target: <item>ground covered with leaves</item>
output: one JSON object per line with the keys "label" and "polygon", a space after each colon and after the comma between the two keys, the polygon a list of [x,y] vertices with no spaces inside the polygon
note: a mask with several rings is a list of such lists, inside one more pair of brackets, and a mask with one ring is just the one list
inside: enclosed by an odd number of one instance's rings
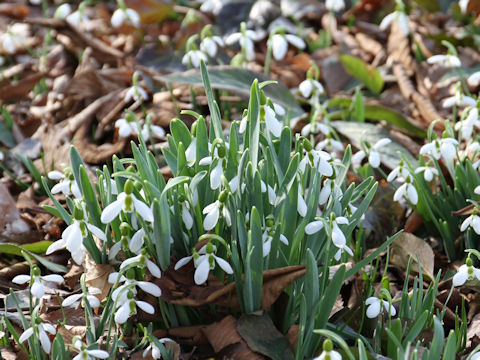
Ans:
{"label": "ground covered with leaves", "polygon": [[209,359],[480,359],[480,268],[480,145],[479,138],[480,32],[479,1],[381,1],[205,0],[200,2],[148,0],[95,1],[71,2],[33,0],[0,2],[0,359]]}

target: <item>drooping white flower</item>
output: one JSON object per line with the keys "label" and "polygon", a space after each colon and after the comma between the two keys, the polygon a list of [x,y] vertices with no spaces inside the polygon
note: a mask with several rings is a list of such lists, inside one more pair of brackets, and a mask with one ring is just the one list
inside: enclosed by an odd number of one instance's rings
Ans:
{"label": "drooping white flower", "polygon": [[302,195],[302,191],[300,187],[300,185],[298,189],[297,204],[297,212],[298,212],[300,216],[305,217],[307,213],[307,209],[308,210],[306,202],[303,196]]}
{"label": "drooping white flower", "polygon": [[330,129],[328,126],[317,121],[313,121],[304,126],[301,131],[301,135],[305,137],[306,137],[310,134],[316,134],[321,131],[324,135],[328,136],[330,133]]}
{"label": "drooping white flower", "polygon": [[474,189],[474,193],[478,195],[480,195],[480,185],[478,186]]}
{"label": "drooping white flower", "polygon": [[474,210],[473,213],[462,222],[460,229],[463,233],[468,227],[472,227],[476,233],[480,235],[480,218],[477,214],[476,210]]}
{"label": "drooping white flower", "polygon": [[316,80],[309,78],[308,78],[301,82],[299,86],[299,90],[303,97],[308,99],[312,96],[313,97],[317,95],[325,93],[324,87],[323,87],[321,83]]}
{"label": "drooping white flower", "polygon": [[219,46],[224,48],[225,44],[220,36],[207,36],[201,41],[200,46],[200,50],[204,53],[208,54],[209,56],[213,58],[217,55],[218,49]]}
{"label": "drooping white flower", "polygon": [[105,359],[109,358],[110,354],[106,351],[97,349],[90,349],[90,350],[85,347],[80,340],[77,340],[74,345],[74,347],[80,352],[71,360],[86,360],[101,359]]}
{"label": "drooping white flower", "polygon": [[67,16],[71,14],[72,10],[70,4],[66,3],[64,3],[57,8],[54,14],[54,18],[56,19],[65,20]]}
{"label": "drooping white flower", "polygon": [[91,25],[91,21],[89,17],[84,14],[84,12],[83,8],[79,8],[78,10],[66,16],[65,20],[71,25],[78,28],[82,26],[86,28],[85,29],[89,30]]}
{"label": "drooping white flower", "polygon": [[367,142],[363,142],[364,149],[361,150],[352,156],[352,163],[354,167],[358,167],[366,156],[368,156],[368,162],[372,168],[379,168],[381,159],[378,150],[379,149],[391,143],[391,139],[387,138],[383,138],[379,140],[372,146]]}
{"label": "drooping white flower", "polygon": [[140,254],[134,257],[124,260],[120,266],[120,270],[133,263],[134,263],[138,262],[140,267],[147,267],[150,272],[154,277],[159,278],[161,277],[161,271],[159,267],[152,261],[148,258],[146,251],[143,249]]}
{"label": "drooping white flower", "polygon": [[478,71],[469,76],[467,80],[467,83],[471,86],[475,87],[479,85],[480,83],[480,71]]}
{"label": "drooping white flower", "polygon": [[[151,352],[151,357],[156,360],[162,358],[162,355],[160,350],[157,346],[153,341],[150,341],[150,343],[148,347],[143,351],[142,355],[144,358],[149,354],[147,353]],[[162,344],[166,343],[167,342],[174,342],[172,339],[168,338],[162,338],[157,340]]]}
{"label": "drooping white flower", "polygon": [[111,18],[111,22],[112,26],[116,28],[120,27],[123,23],[126,23],[131,25],[135,27],[139,27],[140,25],[140,17],[138,13],[134,10],[130,8],[118,8],[113,13]]}
{"label": "drooping white flower", "polygon": [[52,194],[62,193],[67,196],[72,194],[78,199],[82,198],[82,194],[78,185],[74,178],[73,173],[70,168],[65,168],[65,173],[61,173],[60,171],[50,171],[47,175],[49,179],[54,180],[61,180],[57,184],[53,186],[51,190]]}
{"label": "drooping white flower", "polygon": [[208,60],[207,56],[203,51],[199,50],[191,49],[193,50],[189,50],[183,57],[182,60],[182,64],[186,66],[190,66],[190,65],[196,68],[199,68],[202,60],[206,63]]}
{"label": "drooping white flower", "polygon": [[141,131],[142,139],[146,139],[150,138],[150,133],[153,138],[164,138],[166,134],[164,129],[162,127],[148,123],[145,123],[142,127]]}
{"label": "drooping white flower", "polygon": [[438,171],[435,167],[426,165],[428,166],[423,166],[419,167],[415,170],[415,174],[417,174],[423,172],[425,181],[430,182],[433,178],[434,174],[436,176],[438,176]]}
{"label": "drooping white flower", "polygon": [[316,150],[311,147],[311,144],[305,141],[304,146],[306,154],[300,162],[299,167],[300,172],[305,173],[307,163],[312,169],[316,169],[319,174],[323,176],[329,177],[333,175],[333,168],[330,162],[332,158],[331,155],[326,152],[320,150]]}
{"label": "drooping white flower", "polygon": [[372,296],[374,297],[369,297],[366,301],[367,309],[366,314],[368,318],[376,318],[380,313],[384,311],[391,316],[395,316],[396,314],[396,310],[388,301]]}
{"label": "drooping white flower", "polygon": [[10,54],[14,54],[25,46],[25,37],[28,36],[28,25],[20,23],[16,23],[8,27],[7,31],[0,36],[0,42],[2,49],[6,52]]}
{"label": "drooping white flower", "polygon": [[262,36],[261,36],[252,30],[247,30],[245,23],[241,23],[241,32],[231,33],[225,40],[225,44],[230,45],[234,45],[232,44],[239,42],[240,46],[248,61],[252,61],[255,57],[254,46],[254,42],[261,40]]}
{"label": "drooping white flower", "polygon": [[347,224],[349,223],[347,218],[340,216],[330,221],[330,222],[332,241],[338,248],[344,249],[346,245],[346,238],[344,234],[341,230],[338,225],[341,224]]}
{"label": "drooping white flower", "polygon": [[394,198],[393,196],[394,201],[399,201],[400,199],[404,199],[409,200],[411,204],[416,205],[418,201],[418,195],[417,191],[412,183],[412,181],[410,176],[409,174],[406,178],[406,182],[399,187],[394,194]]}
{"label": "drooping white flower", "polygon": [[456,155],[456,147],[458,144],[458,140],[451,138],[446,138],[438,139],[438,138],[433,140],[433,141],[422,146],[420,150],[420,154],[425,155],[431,155],[434,159],[438,160],[442,157],[447,161],[453,159]]}
{"label": "drooping white flower", "polygon": [[120,213],[122,211],[129,213],[136,211],[145,221],[149,222],[153,222],[154,219],[152,210],[143,202],[137,199],[133,193],[133,184],[130,179],[125,183],[124,192],[120,193],[115,201],[108,205],[103,211],[101,217],[101,221],[105,224],[109,223],[115,219]]}
{"label": "drooping white flower", "polygon": [[325,5],[328,10],[333,12],[337,12],[344,9],[345,8],[345,4],[344,0],[326,0]]}
{"label": "drooping white flower", "polygon": [[123,302],[117,302],[117,308],[115,312],[114,319],[117,324],[124,324],[128,319],[128,318],[137,313],[137,307],[138,307],[148,314],[154,314],[155,311],[152,305],[144,301],[134,299],[134,296],[132,292],[128,292],[126,301],[122,303]]}
{"label": "drooping white flower", "polygon": [[122,275],[120,276],[118,272],[115,272],[110,274],[108,278],[108,282],[114,284],[115,282],[124,284],[117,287],[111,294],[112,298],[117,304],[120,303],[122,304],[128,300],[127,293],[132,292],[135,296],[137,293],[137,287],[141,289],[145,292],[155,297],[160,297],[162,293],[161,289],[155,284],[150,282],[144,281],[139,281],[133,278],[129,278],[130,275],[127,271],[127,277]]}
{"label": "drooping white flower", "polygon": [[452,281],[454,286],[460,286],[464,284],[467,280],[470,281],[476,279],[480,280],[480,269],[475,268],[472,263],[472,260],[468,257],[465,264],[461,265],[456,274],[453,276]]}
{"label": "drooping white flower", "polygon": [[397,10],[393,12],[384,17],[379,26],[380,30],[384,31],[385,30],[395,21],[399,24],[400,28],[405,35],[409,35],[409,18],[405,12]]}
{"label": "drooping white flower", "polygon": [[216,200],[215,202],[208,205],[203,209],[202,213],[207,215],[204,220],[204,229],[208,231],[214,229],[218,221],[220,214],[221,213],[226,222],[227,226],[231,226],[231,217],[230,212],[227,207],[225,203],[220,200]]}
{"label": "drooping white flower", "polygon": [[315,220],[315,221],[308,223],[305,228],[305,232],[307,235],[311,235],[316,233],[320,231],[320,230],[324,228],[324,222],[321,220]]}
{"label": "drooping white flower", "polygon": [[323,350],[321,354],[317,357],[316,357],[312,360],[342,360],[342,357],[340,353],[334,350],[329,351]]}
{"label": "drooping white flower", "polygon": [[102,294],[102,290],[95,287],[87,287],[86,293],[75,294],[69,296],[63,300],[62,305],[64,307],[77,308],[80,304],[83,308],[86,306],[85,299],[87,300],[89,304],[92,308],[96,308],[100,306],[100,301],[96,295]]}
{"label": "drooping white flower", "polygon": [[387,181],[390,182],[395,181],[393,180],[398,179],[398,181],[403,181],[408,175],[410,173],[408,168],[405,164],[403,160],[401,160],[398,166],[393,169],[390,173],[387,178]]}
{"label": "drooping white flower", "polygon": [[143,88],[143,87],[136,85],[134,85],[127,89],[127,90],[124,97],[124,102],[129,103],[132,99],[135,101],[143,101],[148,100],[148,94]]}
{"label": "drooping white flower", "polygon": [[64,278],[60,275],[54,274],[42,276],[40,274],[40,270],[38,267],[34,267],[32,271],[32,275],[19,275],[15,276],[12,280],[13,283],[22,285],[30,282],[30,291],[32,295],[38,299],[42,298],[45,293],[45,288],[44,290],[43,282],[53,282],[59,284],[64,282]]}
{"label": "drooping white flower", "polygon": [[289,34],[285,34],[275,33],[271,38],[271,44],[273,56],[277,61],[284,59],[287,53],[288,47],[288,43],[300,49],[305,49],[306,45],[303,39],[295,35]]}
{"label": "drooping white flower", "polygon": [[475,127],[480,129],[480,123],[479,119],[478,108],[474,107],[469,110],[467,117],[463,120],[455,124],[455,130],[460,132],[461,138],[467,140],[471,139],[473,132]]}
{"label": "drooping white flower", "polygon": [[217,263],[224,272],[228,274],[232,274],[233,270],[228,262],[221,258],[215,255],[216,251],[216,247],[209,242],[205,245],[197,252],[194,249],[193,255],[185,257],[179,260],[173,269],[177,270],[185,265],[193,259],[195,268],[194,280],[197,285],[201,285],[207,281],[209,272],[215,268],[215,263]]}
{"label": "drooping white flower", "polygon": [[332,136],[327,136],[324,140],[320,141],[315,147],[316,150],[327,150],[331,152],[337,151],[341,152],[345,149],[343,143],[332,138],[330,137]]}
{"label": "drooping white flower", "polygon": [[49,354],[51,349],[51,344],[50,339],[47,332],[53,335],[57,334],[54,326],[48,323],[34,323],[33,326],[25,330],[19,338],[19,343],[22,343],[27,340],[35,333],[37,337],[40,341],[41,346],[45,353]]}
{"label": "drooping white flower", "polygon": [[427,63],[430,64],[440,64],[445,67],[461,67],[461,63],[460,59],[456,56],[454,55],[449,54],[445,55],[435,55],[427,59]]}
{"label": "drooping white flower", "polygon": [[138,127],[137,123],[133,121],[129,121],[124,118],[122,118],[115,121],[115,128],[118,128],[118,135],[121,137],[129,137],[134,134],[138,134]]}
{"label": "drooping white flower", "polygon": [[477,102],[475,99],[462,93],[461,88],[457,87],[456,91],[454,96],[444,99],[442,106],[445,108],[449,108],[454,106],[455,105],[458,107],[475,106]]}
{"label": "drooping white flower", "polygon": [[277,115],[282,115],[285,111],[281,106],[274,104],[274,109],[268,105],[261,106],[261,115],[263,112],[266,127],[268,131],[276,137],[280,137],[282,130],[282,126],[281,122],[277,119]]}
{"label": "drooping white flower", "polygon": [[[271,250],[271,244],[273,240],[274,233],[275,232],[266,230],[262,235],[263,245],[263,255],[264,257],[268,256]],[[282,234],[281,233],[279,239],[283,244],[287,245],[289,244],[288,239]]]}
{"label": "drooping white flower", "polygon": [[342,194],[342,192],[339,186],[334,179],[326,179],[320,192],[319,198],[319,202],[318,200],[319,205],[323,205],[327,203],[332,196],[335,200],[341,198]]}

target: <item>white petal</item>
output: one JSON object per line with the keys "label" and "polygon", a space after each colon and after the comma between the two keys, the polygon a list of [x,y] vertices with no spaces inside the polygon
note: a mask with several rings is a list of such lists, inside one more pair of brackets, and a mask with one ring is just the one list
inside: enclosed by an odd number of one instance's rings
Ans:
{"label": "white petal", "polygon": [[64,299],[62,303],[62,306],[67,307],[69,307],[78,301],[83,297],[83,294],[74,294]]}
{"label": "white petal", "polygon": [[194,280],[197,285],[201,285],[201,284],[205,283],[208,278],[208,275],[210,270],[208,258],[209,257],[205,256],[204,260],[199,264],[195,272],[194,276]]}
{"label": "white petal", "polygon": [[102,211],[101,220],[102,223],[107,224],[114,220],[118,215],[122,209],[123,203],[124,202],[120,199],[115,201],[110,204]]}
{"label": "white petal", "polygon": [[459,286],[463,285],[466,281],[468,277],[468,268],[466,265],[462,265],[459,269],[458,271],[453,277],[452,281],[454,286]]}
{"label": "white petal", "polygon": [[300,216],[305,217],[307,213],[307,206],[305,201],[299,191],[298,195],[297,204],[297,210]]}
{"label": "white petal", "polygon": [[143,202],[137,199],[133,196],[132,196],[135,209],[138,213],[145,221],[149,222],[153,222],[154,220],[153,213],[151,209]]}
{"label": "white petal", "polygon": [[391,139],[387,138],[383,138],[376,142],[376,144],[372,147],[376,150],[380,148],[381,147],[388,145],[390,142],[391,144]]}
{"label": "white petal", "polygon": [[209,230],[213,229],[216,225],[218,221],[219,215],[219,208],[220,207],[216,206],[212,208],[212,209],[207,215],[205,218],[204,223],[204,229],[208,231]]}
{"label": "white petal", "polygon": [[56,274],[52,274],[50,275],[42,276],[42,278],[43,280],[52,282],[57,283],[59,284],[64,282],[64,278],[60,275]]}
{"label": "white petal", "polygon": [[28,275],[16,275],[12,280],[13,283],[18,284],[23,284],[27,283],[31,281],[31,277]]}
{"label": "white petal", "polygon": [[51,347],[50,339],[49,338],[45,331],[39,331],[39,336],[41,345],[44,351],[48,354],[50,353]]}
{"label": "white petal", "polygon": [[409,184],[409,186],[407,186],[407,196],[410,202],[414,205],[416,205],[418,201],[418,194],[415,188],[412,184]]}
{"label": "white petal", "polygon": [[332,241],[336,247],[342,247],[346,244],[346,240],[345,236],[338,226],[339,225],[333,224],[332,233]]}
{"label": "white petal", "polygon": [[281,136],[282,127],[280,123],[276,118],[275,116],[275,112],[269,106],[265,106],[265,121],[267,129],[271,132],[274,136],[279,137]]}
{"label": "white petal", "polygon": [[187,206],[183,206],[182,209],[182,219],[184,223],[186,228],[189,230],[193,227],[194,220],[192,216],[186,207]]}
{"label": "white petal", "polygon": [[45,331],[53,335],[56,334],[56,330],[54,326],[51,324],[47,323],[43,323],[42,326]]}
{"label": "white petal", "polygon": [[444,109],[445,108],[448,108],[453,107],[456,103],[456,97],[454,96],[450,97],[449,97],[444,100],[442,105]]}
{"label": "white petal", "polygon": [[385,30],[389,27],[391,23],[395,20],[396,14],[397,13],[393,12],[384,17],[379,26],[380,30],[384,31]]}
{"label": "white petal", "polygon": [[111,22],[112,26],[116,28],[121,26],[124,21],[125,21],[126,15],[123,9],[117,8],[119,9],[115,10],[111,18]]}
{"label": "white petal", "polygon": [[150,272],[154,277],[159,278],[161,277],[161,271],[159,267],[156,264],[149,260],[147,260],[147,267]]}
{"label": "white petal", "polygon": [[192,260],[193,257],[192,256],[189,256],[182,258],[175,264],[174,269],[175,270],[177,270],[185,265]]}
{"label": "white petal", "polygon": [[377,301],[372,302],[367,308],[366,314],[368,318],[375,318],[380,314],[381,306],[380,301],[377,299],[376,299]]}
{"label": "white petal", "polygon": [[[311,80],[309,79],[307,79],[301,82],[299,86],[299,90],[304,98],[309,98],[311,94],[313,89],[313,85]],[[303,132],[303,129],[302,130]]]}
{"label": "white petal", "polygon": [[138,284],[139,287],[144,291],[156,297],[160,297],[162,292],[161,291],[160,287],[153,283],[141,281],[139,281]]}
{"label": "white petal", "polygon": [[316,233],[321,230],[324,226],[323,222],[319,220],[311,222],[305,226],[305,232],[307,235],[311,235],[315,233]]}
{"label": "white petal", "polygon": [[119,324],[122,324],[126,322],[130,315],[130,307],[128,302],[124,304],[116,311],[115,316],[115,322]]}
{"label": "white petal", "polygon": [[223,173],[223,168],[222,166],[223,160],[220,159],[214,169],[213,168],[210,174],[210,185],[212,190],[218,189],[220,187],[221,183],[221,176]]}
{"label": "white petal", "polygon": [[87,354],[96,358],[102,359],[106,359],[109,358],[110,354],[106,351],[102,350],[94,349],[92,350],[85,350],[85,351]]}
{"label": "white petal", "polygon": [[132,252],[136,254],[138,254],[143,246],[144,242],[145,231],[142,229],[140,229],[133,235],[129,243],[129,247]]}
{"label": "white petal", "polygon": [[50,171],[48,174],[48,178],[52,180],[59,180],[63,178],[64,176],[64,174],[59,171],[53,170],[55,171]]}
{"label": "white petal", "polygon": [[218,265],[228,274],[232,274],[233,272],[233,270],[229,263],[223,259],[219,257],[214,255],[214,257]]}
{"label": "white petal", "polygon": [[26,340],[33,335],[34,330],[33,327],[29,327],[31,328],[26,329],[22,334],[19,339],[19,343],[23,343]]}
{"label": "white petal", "polygon": [[144,312],[151,314],[154,314],[154,307],[150,304],[146,302],[142,301],[138,301],[136,300],[135,302],[139,308],[140,307]]}
{"label": "white petal", "polygon": [[105,233],[99,228],[91,224],[87,224],[87,229],[94,235],[98,238],[103,241],[106,241],[107,239]]}
{"label": "white petal", "polygon": [[289,43],[298,48],[299,49],[303,49],[307,46],[306,45],[303,39],[295,35],[290,34],[286,34],[285,37]]}
{"label": "white petal", "polygon": [[474,86],[478,86],[480,83],[480,71],[478,72],[476,72],[469,76],[467,81],[469,85]]}

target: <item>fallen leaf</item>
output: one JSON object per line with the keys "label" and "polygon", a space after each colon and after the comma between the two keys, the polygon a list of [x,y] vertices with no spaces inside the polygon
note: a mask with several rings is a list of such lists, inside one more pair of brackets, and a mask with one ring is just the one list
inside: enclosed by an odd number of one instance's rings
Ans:
{"label": "fallen leaf", "polygon": [[27,232],[30,228],[28,224],[21,218],[14,199],[13,199],[5,185],[2,183],[0,183],[0,233],[20,233]]}
{"label": "fallen leaf", "polygon": [[115,272],[115,269],[111,266],[107,264],[97,264],[92,261],[87,260],[83,263],[85,263],[85,282],[88,287],[94,287],[99,289],[103,292],[95,296],[101,301],[108,296],[108,294],[113,284],[108,282],[108,278],[111,273]]}
{"label": "fallen leaf", "polygon": [[431,280],[434,280],[434,254],[432,249],[426,241],[410,233],[403,232],[396,238],[392,244],[392,248],[390,256],[390,262],[404,269],[406,269],[410,257],[412,258],[411,263],[411,270],[418,274],[419,270],[419,264],[421,268],[422,274]]}

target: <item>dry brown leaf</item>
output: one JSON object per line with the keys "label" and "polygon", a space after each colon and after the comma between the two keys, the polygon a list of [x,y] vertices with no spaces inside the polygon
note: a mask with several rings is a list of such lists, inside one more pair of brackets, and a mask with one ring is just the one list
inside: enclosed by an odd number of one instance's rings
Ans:
{"label": "dry brown leaf", "polygon": [[13,199],[5,185],[2,183],[0,183],[0,234],[3,233],[18,234],[26,232],[30,229],[30,226],[21,218],[14,199]]}
{"label": "dry brown leaf", "polygon": [[411,76],[415,72],[416,68],[416,63],[411,55],[410,50],[410,44],[409,39],[402,31],[397,21],[392,22],[390,34],[388,38],[387,49],[388,54],[391,59],[398,62],[402,64],[407,76]]}
{"label": "dry brown leaf", "polygon": [[404,269],[406,269],[410,257],[412,258],[411,263],[411,270],[417,273],[419,272],[419,264],[420,264],[423,275],[431,280],[434,280],[434,254],[432,249],[426,241],[410,233],[403,232],[396,238],[392,244],[392,248],[390,256],[390,262]]}
{"label": "dry brown leaf", "polygon": [[11,83],[0,88],[0,100],[3,102],[20,99],[26,96],[34,87],[45,75],[42,73],[35,73],[30,75],[16,83]]}
{"label": "dry brown leaf", "polygon": [[425,98],[421,94],[414,92],[411,97],[422,117],[425,121],[427,126],[431,124],[433,121],[438,120],[435,125],[435,129],[440,130],[444,129],[444,121],[441,115],[437,111],[431,101]]}
{"label": "dry brown leaf", "polygon": [[96,295],[101,302],[105,298],[106,298],[113,284],[108,282],[108,278],[111,273],[115,272],[115,269],[111,266],[107,264],[95,264],[94,262],[87,259],[84,263],[85,269],[85,282],[88,287],[94,287],[103,290],[101,294]]}
{"label": "dry brown leaf", "polygon": [[5,360],[24,360],[28,359],[27,355],[22,351],[16,352],[11,349],[1,346],[0,349],[0,357]]}

